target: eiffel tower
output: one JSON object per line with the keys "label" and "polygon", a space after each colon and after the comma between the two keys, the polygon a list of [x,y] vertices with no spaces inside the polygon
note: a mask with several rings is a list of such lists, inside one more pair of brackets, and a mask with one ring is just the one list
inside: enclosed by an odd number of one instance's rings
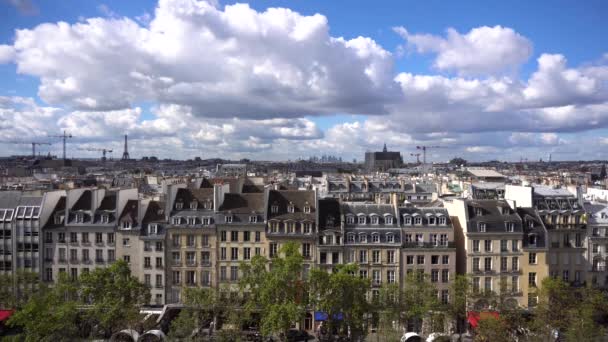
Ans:
{"label": "eiffel tower", "polygon": [[126,134],[124,137],[125,141],[124,142],[124,151],[122,156],[122,160],[125,161],[129,160],[130,158],[128,151],[128,145],[127,143],[128,137]]}

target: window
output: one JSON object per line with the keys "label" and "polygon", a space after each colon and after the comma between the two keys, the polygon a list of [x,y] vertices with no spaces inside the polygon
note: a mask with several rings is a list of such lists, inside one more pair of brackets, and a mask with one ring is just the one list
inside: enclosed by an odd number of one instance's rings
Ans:
{"label": "window", "polygon": [[201,265],[205,266],[209,266],[211,264],[210,257],[210,252],[206,251],[202,251],[204,252],[201,252]]}
{"label": "window", "polygon": [[52,243],[53,241],[53,237],[52,232],[45,232],[45,243]]}
{"label": "window", "polygon": [[181,222],[181,218],[179,217],[173,217],[172,219],[172,223],[175,225],[179,225]]}
{"label": "window", "polygon": [[486,291],[491,291],[492,289],[492,278],[490,277],[485,277],[484,280],[484,287]]}
{"label": "window", "polygon": [[190,225],[195,225],[196,223],[196,218],[194,217],[188,217],[187,220],[187,224]]}
{"label": "window", "polygon": [[101,223],[109,223],[109,215],[105,214],[101,215]]}
{"label": "window", "polygon": [[220,241],[222,242],[226,242],[227,240],[227,232],[225,231],[221,231],[220,234]]}
{"label": "window", "polygon": [[417,264],[420,265],[424,264],[425,262],[425,256],[423,255],[417,255]]}
{"label": "window", "polygon": [[519,243],[518,240],[512,240],[512,251],[514,252],[518,252],[519,250],[518,245],[519,247]]}
{"label": "window", "polygon": [[233,221],[233,216],[231,215],[226,215],[225,218],[225,222],[228,223],[232,223]]}
{"label": "window", "polygon": [[362,243],[367,243],[367,235],[365,234],[359,234],[359,242]]}
{"label": "window", "polygon": [[231,266],[230,269],[230,280],[233,281],[237,281],[238,279],[238,266]]}
{"label": "window", "polygon": [[45,280],[48,281],[53,281],[53,272],[52,268],[46,268]]}
{"label": "window", "polygon": [[423,245],[424,241],[423,234],[416,234],[416,243],[419,245]]}
{"label": "window", "polygon": [[358,223],[361,224],[365,224],[366,222],[366,217],[362,215],[358,217]]}
{"label": "window", "polygon": [[293,204],[290,203],[287,208],[288,213],[293,213],[295,212],[295,208]]}
{"label": "window", "polygon": [[448,245],[448,235],[446,234],[440,234],[440,241],[439,245],[445,247],[449,246]]}
{"label": "window", "polygon": [[255,233],[255,242],[260,242],[261,240],[261,232],[257,231]]}
{"label": "window", "polygon": [[172,274],[172,281],[174,285],[180,285],[181,281],[181,276],[180,271],[173,271]]}
{"label": "window", "polygon": [[98,262],[103,262],[103,250],[101,249],[96,249],[96,254],[95,261]]}
{"label": "window", "polygon": [[83,232],[81,235],[81,239],[82,243],[88,244],[89,242],[89,234],[87,232]]}
{"label": "window", "polygon": [[507,257],[501,257],[501,271],[503,272],[507,271],[508,259]]}
{"label": "window", "polygon": [[484,248],[485,252],[491,252],[492,250],[492,241],[490,240],[484,240]]}
{"label": "window", "polygon": [[362,263],[367,263],[367,251],[363,250],[360,250],[359,253],[359,262]]}
{"label": "window", "polygon": [[474,292],[479,292],[480,288],[480,278],[478,277],[474,277],[473,280],[473,288]]}
{"label": "window", "polygon": [[391,233],[387,233],[386,238],[387,236],[387,243],[394,243],[394,235]]}
{"label": "window", "polygon": [[428,224],[431,225],[436,225],[436,218],[431,216],[431,217],[428,218]]}
{"label": "window", "polygon": [[360,278],[368,278],[368,274],[367,270],[360,270],[359,273]]}
{"label": "window", "polygon": [[445,283],[449,282],[449,270],[447,269],[443,269],[442,271],[441,280],[444,284]]}
{"label": "window", "polygon": [[373,233],[372,236],[372,242],[374,243],[378,243],[380,242],[380,238],[378,233]]}
{"label": "window", "polygon": [[381,274],[379,270],[373,270],[372,273],[372,281],[373,285],[380,285],[382,281],[381,280]]}
{"label": "window", "polygon": [[211,219],[208,217],[203,217],[202,220],[202,224],[205,225],[210,225],[211,223]]}
{"label": "window", "polygon": [[110,244],[114,244],[114,233],[108,233],[107,236],[107,243]]}
{"label": "window", "polygon": [[309,259],[311,256],[311,244],[307,243],[303,243],[302,246],[302,255],[305,259]]}
{"label": "window", "polygon": [[482,232],[486,232],[486,223],[480,222],[479,225],[479,231]]}
{"label": "window", "polygon": [[198,202],[197,201],[193,201],[191,202],[190,203],[190,209],[196,210],[198,205]]}
{"label": "window", "polygon": [[535,287],[537,286],[536,279],[536,273],[534,272],[530,272],[528,275],[528,282],[530,287]]}
{"label": "window", "polygon": [[178,201],[177,203],[176,201],[175,207],[178,211],[179,210],[183,209],[183,203],[180,201]]}
{"label": "window", "polygon": [[71,232],[70,235],[70,242],[73,243],[77,243],[77,233],[73,232]]}
{"label": "window", "polygon": [[84,219],[84,214],[80,213],[77,213],[75,217],[75,222],[78,223],[83,223]]}
{"label": "window", "polygon": [[435,269],[432,269],[431,272],[431,282],[434,283],[438,282],[439,280],[439,270]]}
{"label": "window", "polygon": [[413,265],[414,263],[414,256],[412,255],[407,255],[406,258],[406,264]]}
{"label": "window", "polygon": [[501,248],[501,252],[508,252],[508,240],[501,240],[500,242]]}
{"label": "window", "polygon": [[226,266],[221,266],[220,269],[220,281],[226,281],[227,279],[227,270]]}
{"label": "window", "polygon": [[231,247],[231,260],[238,260],[238,248],[233,247],[232,249]]}
{"label": "window", "polygon": [[373,250],[372,253],[372,263],[380,263],[380,251],[378,250]]}
{"label": "window", "polygon": [[411,243],[412,241],[412,234],[406,234],[404,235],[405,243]]}
{"label": "window", "polygon": [[392,225],[393,223],[393,217],[389,215],[390,216],[386,216],[386,224]]}
{"label": "window", "polygon": [[439,255],[432,255],[431,258],[431,264],[434,265],[438,265],[439,263]]}
{"label": "window", "polygon": [[569,282],[569,272],[568,270],[564,270],[562,274],[562,278],[564,282]]}
{"label": "window", "polygon": [[473,240],[473,252],[479,252],[480,250],[480,241],[478,240]]}
{"label": "window", "polygon": [[415,217],[414,222],[415,225],[421,225],[422,223],[422,218],[420,217]]}
{"label": "window", "polygon": [[407,216],[404,216],[404,224],[407,225],[411,225],[411,217]]}
{"label": "window", "polygon": [[511,285],[511,290],[514,294],[515,293],[519,292],[519,277],[517,276],[512,276]]}
{"label": "window", "polygon": [[513,257],[512,260],[512,270],[515,271],[519,270],[519,258],[517,257]]}
{"label": "window", "polygon": [[374,215],[372,216],[371,217],[371,224],[377,225],[379,223],[379,219],[378,216]]}
{"label": "window", "polygon": [[474,259],[473,257],[472,263],[473,271],[475,271],[475,272],[480,270],[480,258],[476,257]]}
{"label": "window", "polygon": [[447,219],[446,221],[446,217],[441,216],[441,218],[440,216],[438,220],[439,224],[440,225],[446,225]]}
{"label": "window", "polygon": [[445,290],[445,289],[441,291],[441,302],[444,304],[448,304],[449,302],[449,290]]}
{"label": "window", "polygon": [[278,252],[278,244],[276,243],[270,243],[269,246],[269,255],[271,258],[277,256]]}
{"label": "window", "polygon": [[130,247],[130,239],[128,238],[123,238],[123,244],[121,244],[125,247]]}
{"label": "window", "polygon": [[395,272],[394,270],[390,270],[388,271],[387,272],[387,282],[390,283],[395,283],[396,278],[395,277]]}
{"label": "window", "polygon": [[186,252],[186,265],[189,266],[196,266],[196,253],[194,252]]}
{"label": "window", "polygon": [[187,235],[187,246],[190,247],[196,247],[196,237],[193,235]]}
{"label": "window", "polygon": [[130,257],[129,255],[125,255],[124,254],[123,259],[126,263],[130,264]]}
{"label": "window", "polygon": [[514,232],[515,224],[516,223],[510,222],[506,222],[506,232]]}
{"label": "window", "polygon": [[278,209],[279,209],[278,205],[274,204],[271,207],[271,213],[274,214],[278,213]]}
{"label": "window", "polygon": [[180,247],[181,243],[180,239],[180,235],[176,234],[175,234],[173,235],[172,236],[172,243],[174,247]]}
{"label": "window", "polygon": [[492,259],[491,257],[487,257],[485,258],[484,259],[484,270],[487,271],[492,271]]}
{"label": "window", "polygon": [[307,205],[303,208],[304,213],[310,213],[311,211],[311,207]]}
{"label": "window", "polygon": [[126,221],[122,221],[122,228],[125,229],[130,229],[131,227],[131,223],[132,222],[124,220]]}
{"label": "window", "polygon": [[279,228],[279,223],[275,221],[271,221],[270,224],[270,231],[273,233],[277,233]]}
{"label": "window", "polygon": [[221,247],[220,250],[220,260],[226,260],[227,258],[227,252],[226,247]]}
{"label": "window", "polygon": [[163,258],[161,257],[156,257],[156,268],[162,268],[163,266],[163,260],[162,262]]}
{"label": "window", "polygon": [[395,263],[395,251],[387,251],[387,263],[391,264]]}
{"label": "window", "polygon": [[144,268],[151,268],[151,258],[149,257],[145,257],[144,260]]}
{"label": "window", "polygon": [[238,242],[238,231],[231,231],[231,241],[234,242]]}
{"label": "window", "polygon": [[107,253],[108,262],[114,262],[115,260],[115,251],[113,250],[108,250]]}
{"label": "window", "polygon": [[102,244],[103,242],[102,233],[96,233],[95,236],[95,243],[98,244]]}
{"label": "window", "polygon": [[537,262],[537,257],[536,253],[530,253],[529,256],[529,264],[535,265]]}
{"label": "window", "polygon": [[155,286],[158,288],[162,288],[163,284],[163,276],[159,274],[156,275],[156,279]]}
{"label": "window", "polygon": [[249,222],[252,223],[257,223],[257,218],[259,217],[255,216],[250,216],[249,218]]}

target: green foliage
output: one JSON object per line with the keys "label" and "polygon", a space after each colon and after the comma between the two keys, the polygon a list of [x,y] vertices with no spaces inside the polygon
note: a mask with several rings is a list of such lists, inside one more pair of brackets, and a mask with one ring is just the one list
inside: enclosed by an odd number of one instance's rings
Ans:
{"label": "green foliage", "polygon": [[299,251],[299,246],[295,243],[290,242],[285,244],[280,251],[281,256],[274,257],[270,266],[269,260],[262,256],[254,256],[250,263],[245,263],[240,266],[243,274],[240,284],[241,290],[248,293],[245,308],[248,313],[260,313],[260,329],[264,335],[276,334],[286,332],[292,324],[304,318],[306,305],[305,299],[306,285],[301,279],[303,259]]}
{"label": "green foliage", "polygon": [[[354,335],[364,334],[364,318],[367,313],[371,311],[372,307],[368,301],[366,296],[370,288],[370,283],[369,279],[356,276],[358,273],[358,266],[354,264],[349,264],[345,265],[337,265],[331,274],[319,269],[315,269],[311,270],[310,279],[310,301],[314,308],[326,312],[329,316],[328,323],[330,330],[334,327],[346,329],[347,325]],[[337,321],[333,319],[333,315],[342,313],[344,321]]]}
{"label": "green foliage", "polygon": [[435,317],[427,315],[431,312],[439,310],[441,306],[436,294],[436,288],[428,279],[427,275],[419,272],[412,272],[407,275],[404,282],[402,296],[403,313],[405,321],[412,321],[420,323],[427,316],[432,319]]}
{"label": "green foliage", "polygon": [[509,342],[513,340],[508,331],[507,320],[503,318],[495,318],[490,316],[479,320],[478,327],[477,326],[474,342]]}
{"label": "green foliage", "polygon": [[8,324],[13,327],[18,326],[23,328],[26,341],[68,341],[79,337],[79,330],[76,323],[78,320],[78,302],[74,299],[77,292],[77,287],[68,279],[66,274],[61,274],[57,284],[52,288],[42,288],[36,293],[32,295],[28,302],[9,319]]}
{"label": "green foliage", "polygon": [[150,299],[150,293],[148,288],[132,275],[127,263],[123,260],[119,260],[107,268],[97,268],[92,272],[83,274],[79,280],[81,298],[84,303],[92,305],[85,312],[89,321],[97,324],[103,335],[107,337],[120,330],[131,327],[140,319],[139,310],[140,306],[148,303]]}
{"label": "green foliage", "polygon": [[450,303],[447,309],[447,311],[456,323],[458,332],[463,333],[464,322],[467,316],[467,304],[469,300],[471,288],[470,283],[470,279],[464,275],[456,275],[450,284]]}
{"label": "green foliage", "polygon": [[467,165],[467,161],[464,159],[459,157],[455,157],[448,162],[451,164],[457,165],[459,166],[463,165]]}

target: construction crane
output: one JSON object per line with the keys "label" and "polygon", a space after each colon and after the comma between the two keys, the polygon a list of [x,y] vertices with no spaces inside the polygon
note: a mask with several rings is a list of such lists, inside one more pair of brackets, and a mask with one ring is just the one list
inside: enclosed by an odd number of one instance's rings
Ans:
{"label": "construction crane", "polygon": [[80,148],[78,150],[102,152],[102,159],[101,159],[104,163],[106,160],[106,153],[112,153],[113,151],[112,149],[98,148]]}
{"label": "construction crane", "polygon": [[559,151],[557,152],[552,152],[549,154],[549,158],[548,162],[551,163],[552,161],[552,154],[573,154],[578,152],[570,151],[563,151],[559,152]]}
{"label": "construction crane", "polygon": [[441,146],[428,146],[423,145],[419,146],[416,146],[417,149],[422,150],[423,158],[423,163],[426,164],[426,150],[429,149],[441,148]]}
{"label": "construction crane", "polygon": [[17,144],[31,144],[32,146],[32,157],[35,158],[36,156],[36,145],[40,146],[43,145],[51,145],[51,143],[43,142],[26,142],[14,141],[10,143]]}
{"label": "construction crane", "polygon": [[421,154],[422,153],[410,153],[411,156],[415,156],[417,159],[417,163],[420,164],[420,160],[419,158]]}
{"label": "construction crane", "polygon": [[66,142],[68,138],[72,138],[74,137],[70,134],[66,133],[66,131],[64,131],[62,135],[52,135],[49,137],[60,138],[63,140],[63,157],[64,163],[66,160]]}

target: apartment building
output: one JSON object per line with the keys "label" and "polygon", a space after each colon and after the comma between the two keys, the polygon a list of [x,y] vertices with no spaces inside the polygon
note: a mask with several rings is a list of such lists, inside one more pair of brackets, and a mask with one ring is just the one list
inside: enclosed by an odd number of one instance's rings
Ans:
{"label": "apartment building", "polygon": [[146,200],[141,200],[139,204],[141,208],[140,213],[142,213],[141,226],[138,238],[138,248],[140,252],[143,267],[138,271],[132,270],[138,275],[139,279],[150,287],[151,297],[151,304],[156,305],[162,305],[166,303],[166,265],[166,231],[165,204],[162,202]]}
{"label": "apartment building", "polygon": [[355,202],[342,202],[341,209],[344,219],[345,249],[346,262],[359,264],[360,277],[371,277],[372,287],[372,297],[379,297],[379,288],[386,283],[400,283],[400,249],[402,242],[401,230],[399,226],[398,216],[396,207],[391,204],[379,204]]}
{"label": "apartment building", "polygon": [[589,247],[587,251],[587,259],[589,262],[587,279],[592,285],[604,288],[608,288],[608,270],[606,266],[606,261],[608,257],[608,207],[606,203],[596,202],[585,202],[584,209],[588,214],[587,225],[588,223],[587,234]]}
{"label": "apartment building", "polygon": [[314,257],[316,253],[315,249],[317,200],[315,191],[307,190],[268,190],[266,206],[267,226],[266,234],[268,241],[268,257],[272,258],[277,255],[281,247],[285,242],[294,241],[301,246],[301,252],[304,257],[304,268],[303,273],[305,277],[316,261]]}
{"label": "apartment building", "polygon": [[172,187],[170,191],[167,212],[169,216],[169,222],[167,226],[167,250],[168,262],[167,273],[170,289],[167,295],[167,303],[173,303],[180,302],[182,286],[215,286],[212,281],[215,277],[216,233],[216,196],[216,192],[219,187],[195,188],[186,188],[180,185],[179,187]]}
{"label": "apartment building", "polygon": [[[535,293],[535,289],[540,286],[540,282],[549,275],[547,255],[548,249],[548,233],[540,217],[534,208],[517,208],[516,210],[522,221],[522,228],[523,232],[522,247],[523,254],[521,264],[523,278],[520,282],[521,289],[519,289],[523,297],[523,301],[530,308],[536,306],[538,299]],[[513,287],[512,291],[517,292],[517,288]]]}
{"label": "apartment building", "polygon": [[444,303],[449,303],[449,284],[456,273],[456,250],[454,242],[454,229],[450,218],[447,209],[435,207],[418,207],[409,206],[397,208],[400,220],[401,234],[403,240],[400,255],[403,281],[412,271],[427,275],[429,280],[436,286],[438,298]]}
{"label": "apartment building", "polygon": [[[265,255],[268,245],[266,237],[265,210],[265,193],[228,193],[224,195],[223,202],[219,208],[216,225],[217,233],[217,252],[217,284],[237,287],[240,275],[240,263],[249,261],[256,255]],[[203,255],[209,264],[212,255]]]}
{"label": "apartment building", "polygon": [[344,244],[343,217],[339,200],[334,198],[318,199],[318,216],[317,220],[318,224],[317,255],[316,259],[318,260],[317,266],[325,269],[331,271],[336,264],[344,263]]}
{"label": "apartment building", "polygon": [[[459,199],[444,203],[451,216],[456,216],[462,230],[462,247],[463,253],[460,257],[466,260],[466,273],[472,275],[472,285],[474,291],[491,291],[511,297],[507,300],[514,305],[526,306],[527,304],[520,290],[522,273],[521,264],[524,254],[522,248],[523,232],[521,219],[515,210],[513,210],[505,200],[469,200]],[[478,309],[483,309],[489,306],[483,299],[473,304]]]}
{"label": "apartment building", "polygon": [[84,272],[88,272],[94,267],[104,267],[116,260],[116,239],[115,230],[118,220],[128,201],[137,198],[137,189],[113,190],[90,188],[68,190],[64,200],[59,200],[52,212],[52,224],[47,224],[45,228],[45,280],[51,280],[58,272],[68,272],[73,279]]}

